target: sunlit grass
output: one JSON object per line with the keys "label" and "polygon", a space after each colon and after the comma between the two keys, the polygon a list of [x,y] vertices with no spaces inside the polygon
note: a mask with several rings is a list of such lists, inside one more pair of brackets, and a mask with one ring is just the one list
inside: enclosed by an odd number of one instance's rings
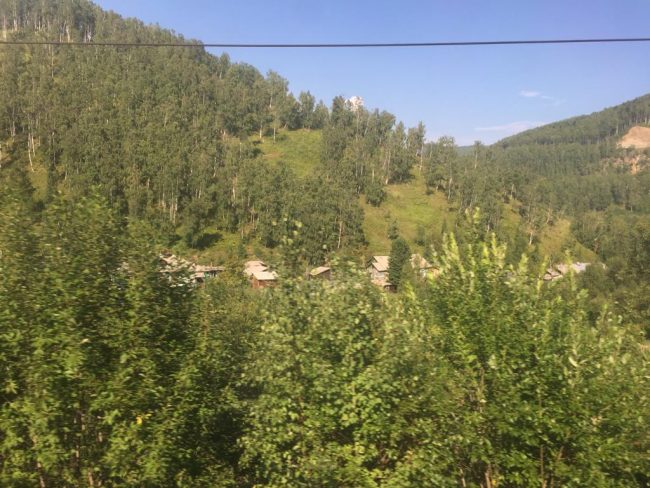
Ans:
{"label": "sunlit grass", "polygon": [[322,131],[318,130],[309,131],[304,129],[295,131],[279,131],[274,142],[272,135],[264,137],[259,146],[263,153],[265,160],[271,163],[275,163],[284,162],[292,168],[298,176],[305,176],[311,172],[318,162],[320,155]]}
{"label": "sunlit grass", "polygon": [[449,211],[447,201],[441,193],[425,194],[425,186],[421,177],[417,176],[408,183],[386,186],[387,197],[380,207],[374,207],[366,203],[364,197],[360,198],[364,212],[364,230],[368,244],[368,251],[373,254],[387,254],[390,250],[391,242],[388,236],[388,231],[392,222],[396,220],[400,235],[413,245],[415,240],[418,226],[422,226],[428,235],[440,236],[444,221],[449,229],[453,229],[454,213]]}

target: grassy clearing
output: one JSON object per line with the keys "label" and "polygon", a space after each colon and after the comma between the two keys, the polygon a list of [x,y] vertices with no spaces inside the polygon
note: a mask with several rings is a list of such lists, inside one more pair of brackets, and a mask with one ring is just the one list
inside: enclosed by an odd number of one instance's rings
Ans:
{"label": "grassy clearing", "polygon": [[321,140],[322,134],[320,130],[314,130],[310,131],[302,129],[295,131],[281,131],[277,134],[275,142],[272,137],[266,137],[260,142],[258,147],[262,150],[264,159],[270,163],[276,164],[280,162],[284,162],[290,166],[299,176],[305,176],[309,174],[316,165],[320,157]]}
{"label": "grassy clearing", "polygon": [[387,254],[390,250],[391,243],[388,237],[388,230],[391,222],[396,221],[401,235],[414,246],[418,226],[422,226],[428,235],[439,236],[445,221],[448,229],[452,229],[455,214],[449,211],[447,201],[441,193],[426,195],[424,189],[425,185],[420,177],[415,177],[410,183],[386,186],[387,199],[380,207],[374,207],[366,203],[362,196],[361,203],[364,210],[364,230],[368,244],[368,251],[372,254]]}
{"label": "grassy clearing", "polygon": [[569,221],[565,219],[559,219],[555,224],[544,229],[541,233],[539,247],[540,254],[548,258],[553,262],[562,262],[565,258],[565,253],[568,251],[574,260],[580,261],[591,262],[597,261],[598,257],[595,253],[576,241],[575,237],[571,234]]}
{"label": "grassy clearing", "polygon": [[34,194],[34,198],[37,200],[44,200],[47,192],[47,179],[48,179],[46,166],[42,164],[34,164],[34,170],[28,172],[28,176],[33,187],[35,191]]}

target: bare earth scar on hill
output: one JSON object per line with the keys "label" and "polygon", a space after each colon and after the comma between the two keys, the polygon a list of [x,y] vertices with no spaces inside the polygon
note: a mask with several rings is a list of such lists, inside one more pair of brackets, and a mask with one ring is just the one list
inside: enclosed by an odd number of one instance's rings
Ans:
{"label": "bare earth scar on hill", "polygon": [[630,148],[643,149],[650,148],[650,127],[633,126],[623,137],[619,143],[619,146],[623,148]]}

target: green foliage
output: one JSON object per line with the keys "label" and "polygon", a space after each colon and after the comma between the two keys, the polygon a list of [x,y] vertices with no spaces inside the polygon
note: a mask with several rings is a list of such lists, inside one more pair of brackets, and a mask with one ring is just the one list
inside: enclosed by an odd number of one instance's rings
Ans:
{"label": "green foliage", "polygon": [[[610,316],[604,315],[596,327],[590,326],[584,311],[584,295],[571,286],[563,296],[531,279],[524,259],[516,269],[504,266],[505,250],[494,242],[480,245],[470,244],[463,253],[450,238],[440,259],[441,275],[433,283],[429,302],[443,330],[445,354],[463,379],[459,386],[465,390],[466,404],[458,419],[462,432],[449,436],[451,449],[463,458],[460,476],[477,484],[489,479],[492,484],[527,486],[543,483],[570,486],[607,486],[615,480],[623,486],[634,486],[642,480],[648,467],[636,447],[645,443],[638,429],[648,419],[638,415],[639,403],[629,394],[648,380],[642,377],[647,362],[639,348],[638,337],[628,333]],[[626,381],[616,379],[628,376]]]}
{"label": "green foliage", "polygon": [[376,354],[376,334],[381,322],[379,295],[366,284],[358,287],[356,278],[345,278],[332,288],[313,281],[299,287],[290,287],[274,296],[271,309],[266,314],[248,377],[261,393],[251,406],[248,429],[241,441],[244,451],[244,462],[254,475],[255,482],[274,486],[287,483],[292,486],[335,485],[366,485],[371,481],[362,464],[363,455],[354,449],[354,427],[360,423],[355,405],[364,382],[360,376],[373,361]]}
{"label": "green foliage", "polygon": [[[448,236],[435,259],[441,273],[416,294],[409,286],[398,296],[383,296],[352,264],[338,263],[335,282],[283,279],[280,287],[262,295],[250,289],[236,267],[200,288],[189,287],[185,272],[164,274],[158,269],[154,228],[141,223],[124,223],[103,199],[95,197],[73,202],[60,197],[40,216],[9,187],[2,195],[0,229],[0,367],[3,373],[0,394],[0,483],[9,486],[355,486],[384,487],[480,485],[643,486],[648,482],[648,362],[638,334],[604,311],[592,326],[584,293],[578,291],[572,277],[547,285],[538,280],[524,259],[515,267],[505,264],[506,249],[492,240],[470,240],[461,248]],[[400,237],[394,245],[401,248],[408,267],[409,249]],[[298,231],[293,249],[302,252]],[[396,252],[391,255],[391,265],[400,259]]]}
{"label": "green foliage", "polygon": [[[254,151],[242,144],[249,136],[285,128],[320,127],[324,122],[322,114],[316,116],[315,100],[306,93],[299,103],[288,90],[288,82],[271,70],[265,78],[251,65],[232,63],[226,54],[216,58],[200,48],[189,50],[166,49],[123,51],[111,48],[78,51],[62,48],[16,46],[1,50],[0,62],[4,68],[0,74],[0,140],[3,146],[8,138],[13,152],[28,155],[20,162],[39,174],[47,174],[43,193],[52,196],[60,190],[69,196],[88,195],[88,189],[95,186],[114,205],[129,216],[164,218],[174,224],[186,223],[188,245],[195,246],[205,225],[221,219],[222,228],[244,227],[255,202],[248,202],[241,210],[238,192],[244,166],[254,164],[261,170]],[[65,0],[52,5],[36,2],[0,1],[0,18],[4,18],[5,34],[9,39],[37,40],[45,36],[83,42],[92,41],[186,42],[170,32],[105,12],[88,1]]]}
{"label": "green foliage", "polygon": [[[602,112],[529,131],[489,148],[476,144],[461,154],[449,136],[425,145],[424,125],[408,129],[387,112],[354,110],[339,96],[329,109],[306,91],[295,99],[283,77],[195,49],[100,50],[37,46],[5,47],[0,57],[0,486],[385,486],[648,486],[649,354],[642,333],[649,334],[650,176],[621,170],[628,158],[647,155],[616,149],[616,138],[631,125],[648,122],[648,96]],[[43,40],[171,42],[180,39],[169,32],[105,12],[87,1],[44,2],[0,0],[7,39]],[[182,234],[188,247],[200,248],[213,229],[236,236],[228,271],[201,287],[191,286],[186,272],[160,273],[157,242]],[[383,296],[353,265],[335,261],[334,281],[302,281],[304,266],[329,262],[335,253],[357,253],[366,243],[363,212],[374,243],[391,244],[389,279],[402,293]],[[552,239],[572,248],[566,216],[574,236],[608,264],[549,284],[539,280],[543,251]],[[278,249],[283,265],[280,287],[263,294],[252,290],[239,272],[246,242]],[[406,286],[411,251],[400,233],[429,250],[432,227],[447,235],[434,258],[440,275],[416,287]],[[494,233],[512,241],[510,251],[498,244]]]}
{"label": "green foliage", "polygon": [[367,185],[365,196],[367,203],[375,207],[379,207],[386,198],[386,193],[382,185],[378,182],[372,182]]}
{"label": "green foliage", "polygon": [[397,221],[393,219],[390,224],[388,228],[388,232],[387,235],[390,240],[393,241],[399,237],[399,229]]}
{"label": "green foliage", "polygon": [[405,268],[410,266],[411,252],[407,242],[402,237],[397,237],[392,244],[389,259],[389,265],[388,276],[390,283],[399,289],[405,274]]}

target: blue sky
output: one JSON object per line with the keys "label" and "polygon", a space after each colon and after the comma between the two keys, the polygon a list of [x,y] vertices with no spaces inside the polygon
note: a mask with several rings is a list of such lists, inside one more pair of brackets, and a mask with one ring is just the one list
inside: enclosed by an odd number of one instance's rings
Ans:
{"label": "blue sky", "polygon": [[[232,60],[248,62],[264,73],[271,69],[288,79],[293,93],[308,90],[328,104],[335,95],[363,97],[367,108],[387,109],[410,126],[424,121],[429,139],[452,134],[460,145],[479,140],[488,143],[529,127],[595,111],[650,92],[650,43],[633,44],[475,47],[308,50],[228,49]],[[502,1],[348,0],[311,1],[307,0],[183,0],[95,0],[101,7],[173,30],[186,37],[207,42],[242,43],[397,42],[598,37],[650,37],[650,0],[506,0]]]}

